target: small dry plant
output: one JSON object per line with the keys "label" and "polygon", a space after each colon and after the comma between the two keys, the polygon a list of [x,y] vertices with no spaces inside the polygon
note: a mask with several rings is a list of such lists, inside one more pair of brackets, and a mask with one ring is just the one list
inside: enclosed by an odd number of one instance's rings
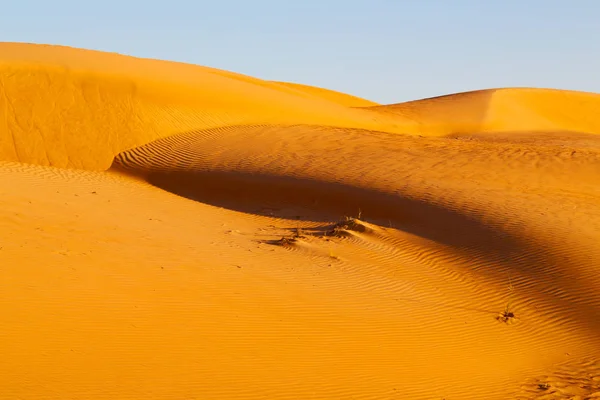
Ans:
{"label": "small dry plant", "polygon": [[509,294],[508,298],[507,303],[503,312],[501,312],[497,319],[505,323],[513,323],[516,317],[514,313],[511,308],[511,303],[512,305],[514,287],[510,275],[509,276]]}

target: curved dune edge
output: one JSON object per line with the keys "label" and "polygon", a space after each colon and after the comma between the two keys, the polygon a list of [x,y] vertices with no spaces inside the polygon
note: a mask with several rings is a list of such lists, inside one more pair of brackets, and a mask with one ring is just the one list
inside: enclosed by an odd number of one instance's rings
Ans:
{"label": "curved dune edge", "polygon": [[[593,317],[600,312],[599,277],[600,253],[596,245],[600,231],[597,170],[600,165],[599,147],[564,148],[564,144],[545,143],[521,144],[400,137],[384,133],[314,126],[240,126],[176,135],[118,155],[112,168],[141,176],[159,188],[193,200],[250,214],[288,219],[289,241],[277,242],[294,253],[302,254],[310,259],[329,256],[346,264],[347,269],[363,276],[364,284],[381,293],[413,293],[403,299],[433,305],[429,310],[403,303],[403,315],[408,315],[424,329],[410,332],[419,337],[433,360],[448,356],[458,364],[445,371],[421,370],[433,380],[464,389],[453,394],[461,398],[476,398],[479,389],[487,387],[487,398],[505,398],[506,393],[532,393],[532,381],[522,382],[524,376],[539,376],[570,357],[577,343],[582,343],[592,360],[598,360],[597,335],[600,326]],[[509,337],[491,335],[495,315],[492,304],[501,304],[510,282],[515,288],[514,301],[520,310],[517,331],[502,331]],[[457,305],[446,310],[452,314],[459,309],[480,310],[482,318],[472,337],[452,322],[426,322],[428,316],[440,315],[439,303]],[[365,232],[346,231],[340,244],[318,238],[339,216],[360,214],[375,223]],[[460,374],[476,364],[478,373],[487,374],[492,364],[496,372],[516,377],[496,388],[490,377],[450,382],[447,374]],[[540,348],[555,349],[556,355],[539,364]],[[406,359],[395,364],[394,370],[401,371],[416,367]],[[505,363],[499,361],[498,343],[510,341],[510,349],[502,347]],[[297,218],[310,221],[299,238],[293,240],[294,232],[308,222],[297,222]],[[575,368],[570,373],[585,382],[587,371]],[[591,385],[587,395],[599,392],[598,386]],[[469,363],[458,361],[468,353]],[[400,282],[413,282],[410,290]],[[559,379],[553,378],[557,388],[562,387]],[[539,390],[542,397],[551,386]],[[441,338],[461,338],[454,341]]]}

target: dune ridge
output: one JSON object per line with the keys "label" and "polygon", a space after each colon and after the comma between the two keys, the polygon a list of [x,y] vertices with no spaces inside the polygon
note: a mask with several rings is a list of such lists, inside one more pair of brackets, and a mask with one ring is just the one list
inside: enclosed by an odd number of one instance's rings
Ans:
{"label": "dune ridge", "polygon": [[378,106],[381,104],[351,95],[327,89],[318,87],[288,82],[279,82],[273,81],[273,83],[294,89],[306,93],[310,95],[327,99],[347,107],[363,107]]}
{"label": "dune ridge", "polygon": [[[503,399],[596,398],[600,396],[600,144],[597,94],[539,89],[503,89],[478,91],[382,106],[341,93],[310,86],[266,81],[209,68],[63,47],[0,43],[0,122],[0,193],[2,201],[0,224],[0,311],[4,317],[0,331],[0,399],[200,398],[205,399]],[[514,317],[499,319],[508,306]]]}
{"label": "dune ridge", "polygon": [[52,166],[103,170],[109,167],[114,156],[121,152],[160,138],[193,130],[245,124],[307,124],[361,129],[426,136],[479,134],[483,132],[564,131],[597,134],[600,128],[591,116],[599,110],[600,96],[587,93],[533,89],[514,89],[479,91],[386,106],[356,107],[357,99],[334,92],[300,85],[265,81],[229,72],[187,64],[137,58],[102,52],[53,46],[1,43],[0,73],[3,95],[0,99],[0,116],[5,123],[0,144],[0,159]]}
{"label": "dune ridge", "polygon": [[[60,47],[1,43],[0,48],[0,72],[3,95],[0,99],[0,117],[5,123],[0,151],[0,159],[53,166],[102,170],[108,168],[114,156],[120,152],[162,137],[195,129],[247,123],[310,123],[337,126],[362,126],[402,131],[407,123],[398,117],[378,116],[363,110],[354,110],[318,96],[307,98],[286,86],[219,70],[185,64],[142,59],[101,52]],[[33,146],[21,142],[22,136],[33,142]]]}
{"label": "dune ridge", "polygon": [[494,132],[569,131],[596,134],[600,133],[600,124],[594,116],[600,111],[600,94],[574,91],[536,88],[499,88],[460,93],[394,104],[368,107],[372,110],[401,116],[427,124],[427,131],[438,135],[486,133]]}

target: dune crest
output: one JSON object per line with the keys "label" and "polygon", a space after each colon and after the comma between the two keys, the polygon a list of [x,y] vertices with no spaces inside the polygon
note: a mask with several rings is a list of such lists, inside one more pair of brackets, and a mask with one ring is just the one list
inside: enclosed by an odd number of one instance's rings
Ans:
{"label": "dune crest", "polygon": [[600,398],[600,139],[599,94],[533,89],[484,90],[384,106],[348,95],[311,86],[267,81],[205,67],[62,47],[0,43],[0,261],[0,389],[0,399],[117,399],[121,398],[196,399],[497,399]]}
{"label": "dune crest", "polygon": [[284,86],[318,97],[326,99],[347,107],[360,107],[379,106],[380,104],[351,95],[327,89],[295,83],[285,82],[272,82]]}
{"label": "dune crest", "polygon": [[236,125],[261,124],[307,124],[426,136],[465,135],[495,132],[568,131],[591,134],[600,133],[600,127],[593,117],[600,106],[600,96],[595,94],[537,89],[508,89],[471,92],[393,105],[363,107],[371,102],[324,89],[303,85],[265,81],[235,73],[187,64],[137,58],[109,53],[55,46],[9,43],[0,43],[0,77],[3,94],[0,98],[0,117],[5,123],[0,144],[0,159],[43,165],[101,170],[108,168],[114,156],[121,152],[157,139],[194,130]]}

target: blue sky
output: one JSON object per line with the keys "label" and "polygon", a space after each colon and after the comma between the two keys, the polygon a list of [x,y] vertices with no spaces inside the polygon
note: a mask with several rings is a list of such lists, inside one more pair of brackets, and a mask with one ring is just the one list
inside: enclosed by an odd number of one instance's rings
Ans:
{"label": "blue sky", "polygon": [[57,44],[123,53],[138,56],[186,62],[229,70],[265,79],[304,83],[338,90],[384,103],[391,103],[475,89],[512,86],[545,87],[600,92],[600,0],[505,0],[501,1],[471,0],[263,0],[115,1],[20,0],[3,3],[0,18],[0,41],[27,42]]}

